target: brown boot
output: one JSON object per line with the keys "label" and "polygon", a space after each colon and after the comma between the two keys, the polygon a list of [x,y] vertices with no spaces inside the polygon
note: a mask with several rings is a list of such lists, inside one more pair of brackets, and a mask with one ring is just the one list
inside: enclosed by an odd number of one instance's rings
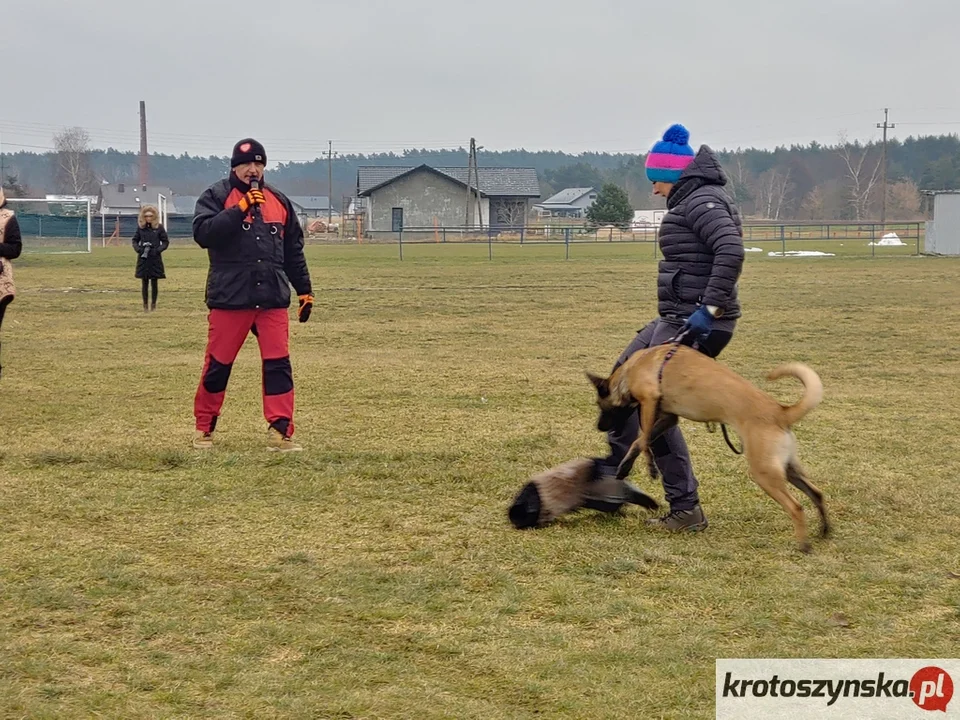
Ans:
{"label": "brown boot", "polygon": [[285,436],[271,426],[268,430],[268,439],[267,450],[275,452],[298,452],[303,450],[302,446],[295,442],[289,437]]}
{"label": "brown boot", "polygon": [[202,449],[204,450],[213,448],[214,445],[213,440],[213,433],[196,430],[193,441],[193,447],[196,449]]}
{"label": "brown boot", "polygon": [[672,532],[696,532],[704,530],[708,527],[708,522],[699,504],[692,509],[674,511],[657,518],[649,519],[645,522],[648,526]]}

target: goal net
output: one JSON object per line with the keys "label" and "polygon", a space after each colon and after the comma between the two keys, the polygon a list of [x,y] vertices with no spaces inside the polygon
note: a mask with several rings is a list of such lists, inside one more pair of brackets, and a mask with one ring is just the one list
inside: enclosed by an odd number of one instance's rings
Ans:
{"label": "goal net", "polygon": [[92,245],[92,202],[88,199],[60,199],[8,198],[8,208],[15,213],[21,232],[23,243],[23,253],[90,253]]}

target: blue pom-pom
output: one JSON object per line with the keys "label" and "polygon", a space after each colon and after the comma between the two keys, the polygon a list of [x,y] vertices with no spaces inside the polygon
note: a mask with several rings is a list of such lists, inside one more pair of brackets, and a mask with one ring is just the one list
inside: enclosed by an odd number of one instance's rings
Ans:
{"label": "blue pom-pom", "polygon": [[681,124],[674,124],[666,130],[663,136],[663,140],[670,143],[678,145],[685,145],[688,143],[690,135],[689,131]]}

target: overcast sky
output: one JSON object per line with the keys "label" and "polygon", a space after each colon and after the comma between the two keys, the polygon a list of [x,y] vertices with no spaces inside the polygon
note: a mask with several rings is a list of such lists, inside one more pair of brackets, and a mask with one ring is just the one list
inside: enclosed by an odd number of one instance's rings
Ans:
{"label": "overcast sky", "polygon": [[146,100],[150,151],[225,155],[238,138],[251,134],[265,143],[271,161],[307,160],[326,150],[328,139],[340,153],[465,146],[472,135],[489,150],[510,148],[644,152],[670,122],[683,122],[692,130],[692,144],[707,143],[717,148],[836,141],[840,132],[864,140],[875,138],[887,105],[898,136],[960,131],[960,96],[955,92],[960,4],[957,0],[489,0],[160,0],[154,3],[125,0],[11,0],[0,7],[3,80],[0,90],[0,136],[5,151],[49,148],[53,132],[65,126],[86,126],[98,147],[138,148],[138,102]]}

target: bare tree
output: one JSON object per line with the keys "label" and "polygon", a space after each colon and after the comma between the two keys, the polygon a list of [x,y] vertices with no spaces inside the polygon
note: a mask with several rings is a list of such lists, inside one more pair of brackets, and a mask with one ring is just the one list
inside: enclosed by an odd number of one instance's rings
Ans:
{"label": "bare tree", "polygon": [[813,221],[821,221],[827,219],[825,207],[826,203],[825,192],[822,185],[816,185],[804,198],[800,207],[803,219]]}
{"label": "bare tree", "polygon": [[876,163],[866,163],[871,148],[870,144],[864,147],[857,142],[852,144],[848,142],[845,136],[841,134],[838,152],[845,165],[847,179],[849,180],[849,202],[854,212],[854,219],[859,222],[865,218],[873,190],[879,178],[882,157],[877,157]]}
{"label": "bare tree", "polygon": [[790,169],[783,173],[775,167],[759,175],[757,191],[757,212],[767,219],[774,220],[779,220],[787,205],[787,199],[793,186],[790,180]]}
{"label": "bare tree", "polygon": [[20,182],[18,174],[14,173],[8,173],[2,180],[2,187],[4,194],[10,197],[29,197],[30,193],[25,184]]}
{"label": "bare tree", "polygon": [[[748,205],[757,199],[754,195],[751,189],[752,179],[748,170],[744,165],[742,152],[738,149],[734,156],[733,161],[730,165],[729,173],[731,180],[728,190],[736,204],[741,207],[742,212],[748,212]],[[756,212],[756,207],[752,209]]]}
{"label": "bare tree", "polygon": [[892,216],[897,221],[916,221],[922,219],[921,207],[922,203],[922,197],[915,183],[908,179],[894,183],[888,187],[887,198],[888,215]]}
{"label": "bare tree", "polygon": [[494,205],[495,217],[495,221],[498,225],[513,228],[520,227],[525,224],[526,204],[522,201],[511,202],[505,201]]}
{"label": "bare tree", "polygon": [[95,183],[95,179],[90,162],[90,138],[88,132],[80,127],[73,127],[62,131],[54,136],[55,160],[55,181],[58,191],[66,194],[79,195],[85,194]]}

